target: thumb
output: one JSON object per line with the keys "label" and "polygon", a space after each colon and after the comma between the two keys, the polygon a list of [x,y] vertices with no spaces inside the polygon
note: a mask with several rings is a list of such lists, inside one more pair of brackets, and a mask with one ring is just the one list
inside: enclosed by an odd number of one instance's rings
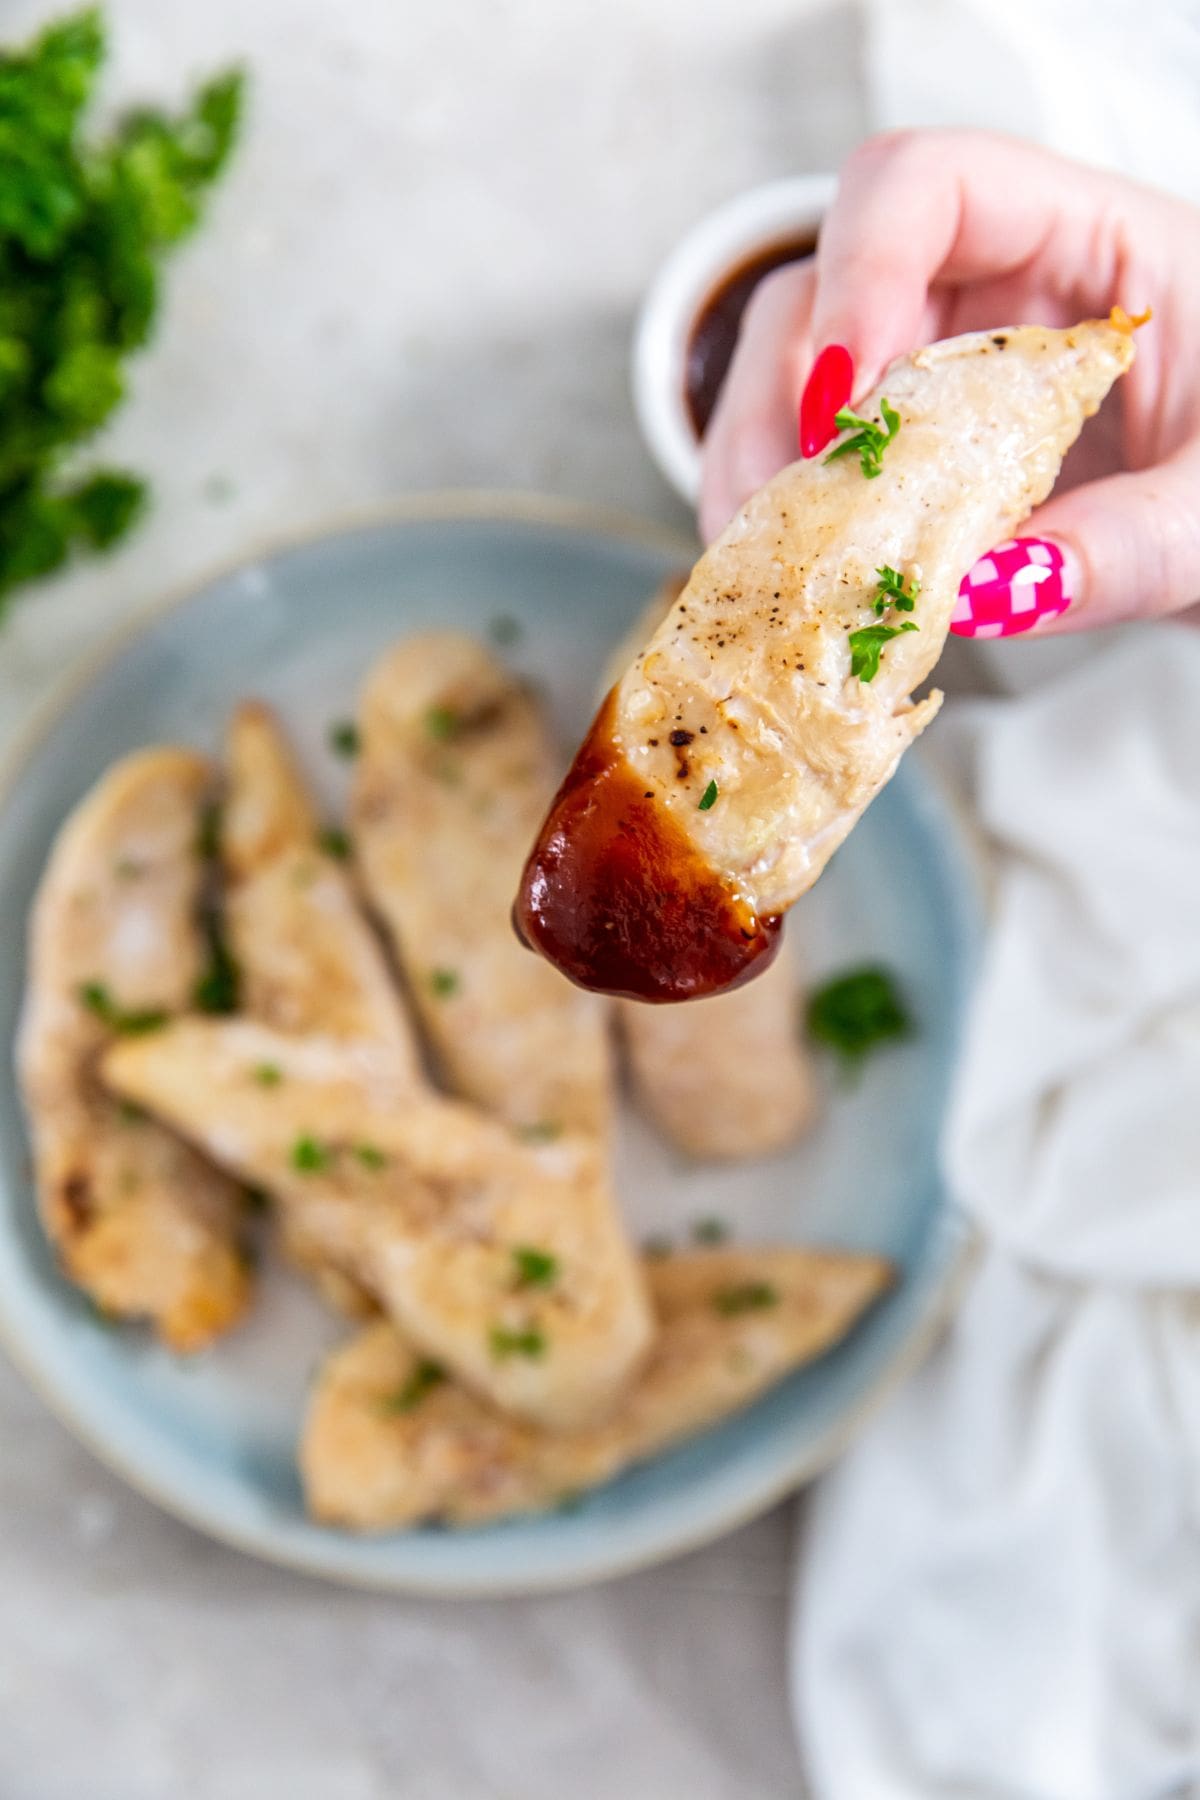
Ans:
{"label": "thumb", "polygon": [[1200,599],[1200,446],[1197,442],[1152,469],[1113,476],[1073,490],[1039,508],[1021,528],[1021,534],[980,559],[963,581],[950,630],[961,636],[1002,637],[1037,629],[1038,635],[1105,626],[1132,619],[1156,617],[1180,611]]}

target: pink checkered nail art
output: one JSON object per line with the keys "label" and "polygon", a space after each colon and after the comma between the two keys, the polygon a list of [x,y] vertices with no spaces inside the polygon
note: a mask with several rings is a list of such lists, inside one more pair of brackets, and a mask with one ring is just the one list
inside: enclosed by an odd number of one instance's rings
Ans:
{"label": "pink checkered nail art", "polygon": [[1019,538],[1001,543],[979,560],[963,579],[949,629],[957,635],[982,639],[1004,637],[1029,631],[1043,620],[1065,612],[1074,598],[1067,564],[1061,547],[1052,541],[1038,538]]}

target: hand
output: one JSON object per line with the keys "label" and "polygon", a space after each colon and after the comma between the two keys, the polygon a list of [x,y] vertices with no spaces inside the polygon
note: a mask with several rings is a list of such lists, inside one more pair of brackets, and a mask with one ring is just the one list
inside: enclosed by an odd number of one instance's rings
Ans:
{"label": "hand", "polygon": [[[705,445],[700,521],[707,540],[717,535],[743,500],[797,455],[797,410],[815,354],[832,343],[846,346],[854,362],[854,396],[867,393],[890,360],[924,343],[964,331],[1027,323],[1063,326],[1121,305],[1132,313],[1152,306],[1154,320],[1138,333],[1136,362],[1072,453],[1057,494],[1023,525],[1019,548],[1039,539],[1047,546],[1031,562],[1061,561],[1052,588],[1063,609],[1029,613],[1003,629],[1074,629],[1178,611],[1200,598],[1200,330],[1195,321],[1200,282],[1200,211],[1180,200],[1002,136],[965,130],[920,130],[870,138],[847,161],[814,258],[773,273],[755,292]],[[999,577],[992,558],[975,565],[977,578],[1006,578],[1017,564],[1006,546]],[[963,598],[953,628],[971,636],[970,599]]]}

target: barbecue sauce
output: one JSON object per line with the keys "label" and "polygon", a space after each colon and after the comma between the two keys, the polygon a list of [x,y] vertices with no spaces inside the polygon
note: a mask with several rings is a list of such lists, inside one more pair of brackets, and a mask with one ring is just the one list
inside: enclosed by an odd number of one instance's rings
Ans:
{"label": "barbecue sauce", "polygon": [[766,275],[783,266],[811,255],[816,246],[815,234],[775,243],[734,267],[709,294],[700,309],[689,334],[685,358],[684,383],[687,408],[697,439],[703,439],[735,351],[744,312],[754,291]]}
{"label": "barbecue sauce", "polygon": [[762,918],[705,861],[660,800],[647,792],[613,738],[614,695],[608,695],[550,809],[524,871],[513,913],[518,935],[581,987],[643,1001],[669,1002],[695,998],[732,988],[767,966],[778,946],[780,919]]}

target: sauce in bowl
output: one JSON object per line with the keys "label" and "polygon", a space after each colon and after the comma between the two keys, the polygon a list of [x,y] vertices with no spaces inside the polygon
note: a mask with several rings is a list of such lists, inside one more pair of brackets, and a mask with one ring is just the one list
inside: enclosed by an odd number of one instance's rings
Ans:
{"label": "sauce in bowl", "polygon": [[710,293],[696,315],[687,343],[684,380],[687,410],[698,441],[704,437],[735,350],[742,317],[753,292],[767,274],[812,254],[817,242],[814,233],[783,240],[758,251],[734,267]]}

